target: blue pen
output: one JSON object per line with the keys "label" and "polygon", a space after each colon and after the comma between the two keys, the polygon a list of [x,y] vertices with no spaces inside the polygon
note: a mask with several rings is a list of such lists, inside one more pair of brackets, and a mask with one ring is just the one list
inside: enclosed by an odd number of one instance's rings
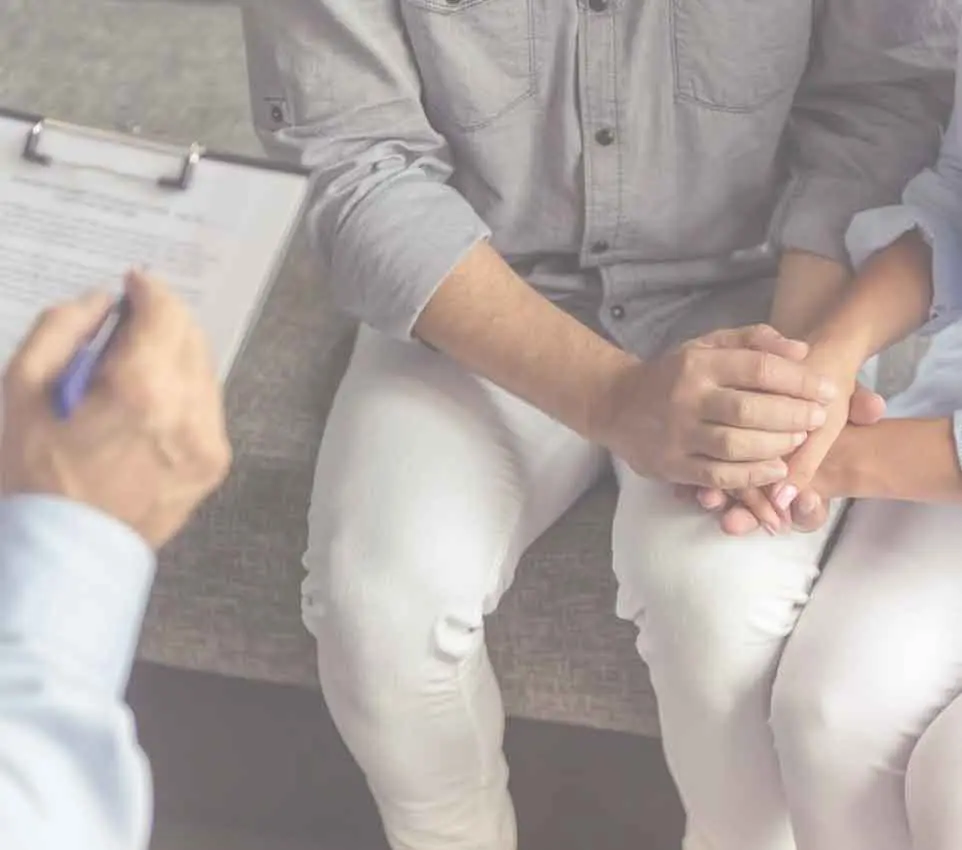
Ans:
{"label": "blue pen", "polygon": [[116,301],[93,335],[74,355],[57,380],[53,388],[53,404],[56,415],[63,420],[67,420],[84,399],[96,369],[123,325],[129,313],[129,302],[127,297],[123,296]]}

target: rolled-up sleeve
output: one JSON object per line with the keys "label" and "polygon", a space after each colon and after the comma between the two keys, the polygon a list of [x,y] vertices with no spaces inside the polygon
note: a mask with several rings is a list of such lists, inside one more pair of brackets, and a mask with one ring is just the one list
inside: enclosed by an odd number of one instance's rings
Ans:
{"label": "rolled-up sleeve", "polygon": [[473,247],[490,236],[489,229],[462,195],[447,183],[453,172],[451,153],[445,141],[431,126],[422,107],[419,75],[409,47],[396,0],[277,0],[245,9],[245,28],[265,45],[281,82],[287,111],[284,125],[261,133],[268,150],[312,168],[316,189],[308,225],[330,289],[340,307],[364,322],[394,337],[409,338],[416,320],[441,283]]}
{"label": "rolled-up sleeve", "polygon": [[952,51],[931,50],[925,28],[905,22],[905,5],[898,0],[823,0],[817,7],[816,33],[812,59],[796,98],[787,138],[792,179],[776,221],[774,240],[783,249],[808,251],[848,265],[845,235],[854,216],[861,211],[896,203],[906,183],[935,155],[951,92]]}
{"label": "rolled-up sleeve", "polygon": [[962,318],[962,105],[962,80],[958,80],[956,89],[955,110],[936,165],[918,175],[906,188],[902,204],[866,211],[855,218],[849,231],[847,241],[853,265],[859,267],[869,258],[907,233],[918,230],[932,247],[933,300],[929,323],[923,330],[929,333],[935,332]]}

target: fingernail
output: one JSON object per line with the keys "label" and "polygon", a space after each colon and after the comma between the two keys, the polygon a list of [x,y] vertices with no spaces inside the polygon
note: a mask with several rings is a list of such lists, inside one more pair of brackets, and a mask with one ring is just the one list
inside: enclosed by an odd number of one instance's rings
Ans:
{"label": "fingernail", "polygon": [[800,515],[805,516],[811,515],[814,511],[818,501],[810,495],[803,495],[797,502],[795,506]]}
{"label": "fingernail", "polygon": [[763,526],[764,530],[771,536],[774,537],[779,536],[779,531],[769,524],[764,522]]}
{"label": "fingernail", "polygon": [[826,379],[822,379],[819,383],[818,390],[818,394],[819,400],[826,402],[830,402],[836,399],[838,395],[838,390],[834,383]]}
{"label": "fingernail", "polygon": [[827,421],[827,411],[823,408],[815,408],[810,415],[810,426],[813,428],[821,428]]}
{"label": "fingernail", "polygon": [[797,433],[792,436],[792,443],[795,448],[801,445],[807,440],[808,436],[807,432],[800,432],[802,433]]}
{"label": "fingernail", "polygon": [[798,494],[798,488],[794,485],[789,484],[781,488],[778,492],[775,498],[776,504],[780,510],[787,511],[791,506]]}

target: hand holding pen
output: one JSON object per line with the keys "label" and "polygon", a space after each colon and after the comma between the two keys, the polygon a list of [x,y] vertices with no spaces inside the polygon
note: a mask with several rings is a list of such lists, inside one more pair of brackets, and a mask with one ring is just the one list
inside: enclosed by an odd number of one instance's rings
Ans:
{"label": "hand holding pen", "polygon": [[200,501],[224,479],[232,456],[225,427],[221,388],[205,338],[184,304],[163,285],[137,273],[128,276],[124,297],[118,302],[99,292],[45,312],[9,364],[3,382],[4,423],[0,438],[0,490],[5,494],[51,494],[84,503],[129,525],[154,547],[161,546],[182,527]]}

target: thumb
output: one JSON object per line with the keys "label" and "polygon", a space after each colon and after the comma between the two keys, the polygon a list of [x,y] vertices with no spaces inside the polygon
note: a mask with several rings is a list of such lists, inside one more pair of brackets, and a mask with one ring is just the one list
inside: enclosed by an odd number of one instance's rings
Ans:
{"label": "thumb", "polygon": [[849,422],[854,425],[874,425],[885,415],[886,403],[883,397],[863,386],[858,384],[851,400]]}
{"label": "thumb", "polygon": [[792,508],[792,515],[795,530],[808,533],[816,531],[824,525],[828,518],[828,511],[825,501],[814,491],[809,490],[800,494]]}

